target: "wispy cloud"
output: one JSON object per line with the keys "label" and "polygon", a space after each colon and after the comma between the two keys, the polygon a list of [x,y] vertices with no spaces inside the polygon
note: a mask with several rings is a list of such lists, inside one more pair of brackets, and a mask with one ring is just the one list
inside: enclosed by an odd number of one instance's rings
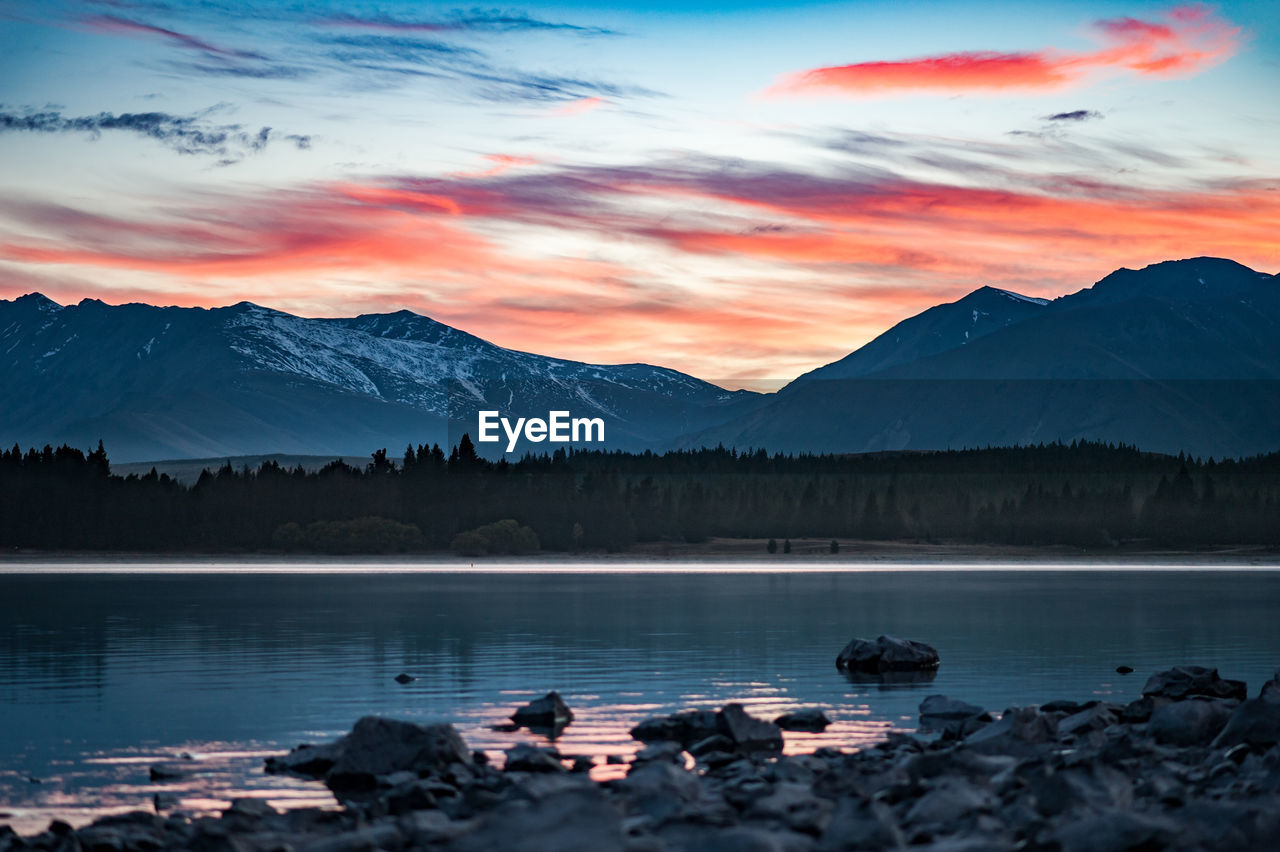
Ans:
{"label": "wispy cloud", "polygon": [[618,35],[616,31],[603,28],[535,18],[524,12],[480,9],[456,11],[443,18],[399,18],[386,15],[363,15],[340,13],[321,18],[320,23],[336,27],[411,32],[499,32],[558,31],[584,36],[599,36]]}
{"label": "wispy cloud", "polygon": [[1145,21],[1128,17],[1095,21],[1091,29],[1100,46],[1092,52],[1074,52],[1050,48],[1021,52],[967,51],[898,60],[860,62],[847,65],[822,67],[785,76],[765,93],[771,96],[822,94],[865,96],[912,93],[965,93],[1057,90],[1098,77],[1122,74],[1161,78],[1194,74],[1226,60],[1238,50],[1241,29],[1216,15],[1203,5],[1176,6],[1159,21]]}
{"label": "wispy cloud", "polygon": [[1072,122],[1084,121],[1103,117],[1102,113],[1092,110],[1080,109],[1071,111],[1057,113],[1048,115],[1044,117],[1045,120],[1055,122],[1061,122],[1065,121]]}
{"label": "wispy cloud", "polygon": [[[254,131],[237,124],[213,125],[192,116],[177,116],[161,112],[115,114],[106,112],[85,116],[66,116],[58,111],[0,111],[0,132],[67,133],[84,133],[96,138],[104,132],[126,132],[150,138],[181,154],[216,156],[227,162],[264,149],[271,139],[272,129],[264,126]],[[310,136],[292,134],[284,138],[297,148],[304,151],[312,145]]]}
{"label": "wispy cloud", "polygon": [[193,35],[143,22],[114,15],[96,15],[83,18],[82,23],[97,31],[112,33],[120,33],[161,39],[172,45],[223,57],[260,60],[266,58],[255,52],[231,49],[218,46]]}

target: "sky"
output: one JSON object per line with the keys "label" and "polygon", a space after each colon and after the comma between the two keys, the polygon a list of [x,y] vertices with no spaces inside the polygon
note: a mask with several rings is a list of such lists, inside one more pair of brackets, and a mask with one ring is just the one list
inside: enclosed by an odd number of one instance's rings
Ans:
{"label": "sky", "polygon": [[0,0],[0,299],[37,291],[65,304],[83,299],[210,307],[246,300],[309,317],[412,310],[511,348],[598,363],[651,362],[730,387],[766,389],[847,354],[905,317],[988,284],[1047,299],[1085,288],[1114,269],[1200,255],[1227,256],[1264,272],[1280,270],[1280,4],[1267,0],[1212,5],[1135,2],[628,2],[489,7],[410,2],[242,3],[231,0]]}

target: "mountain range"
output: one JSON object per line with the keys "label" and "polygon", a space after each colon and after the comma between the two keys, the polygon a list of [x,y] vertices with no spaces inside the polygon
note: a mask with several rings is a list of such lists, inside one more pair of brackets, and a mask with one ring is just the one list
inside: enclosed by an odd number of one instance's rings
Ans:
{"label": "mountain range", "polygon": [[674,370],[644,364],[594,365],[509,350],[410,311],[331,319],[302,318],[248,303],[212,309],[105,304],[92,298],[64,307],[37,293],[0,303],[0,441],[28,446],[64,442],[86,447],[103,439],[114,461],[275,454],[353,455],[425,442],[455,443],[463,431],[474,432],[476,410],[493,407],[512,419],[560,409],[606,421],[609,448],[637,450],[722,444],[785,451],[865,452],[1098,439],[1134,444],[1146,450],[1231,457],[1280,450],[1280,281],[1223,258],[1196,258],[1116,271],[1092,286],[1050,301],[987,286],[905,320],[844,358],[801,376],[775,394],[731,392]]}

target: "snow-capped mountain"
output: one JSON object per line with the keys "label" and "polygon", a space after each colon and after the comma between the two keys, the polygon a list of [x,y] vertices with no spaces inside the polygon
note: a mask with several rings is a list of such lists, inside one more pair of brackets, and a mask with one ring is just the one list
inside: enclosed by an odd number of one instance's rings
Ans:
{"label": "snow-capped mountain", "polygon": [[599,366],[508,350],[410,311],[331,319],[304,318],[246,303],[215,309],[165,308],[139,304],[111,306],[94,299],[63,307],[36,293],[0,303],[0,439],[25,445],[67,441],[83,447],[103,438],[115,460],[224,456],[269,452],[361,455],[384,445],[396,453],[409,443],[456,442],[464,430],[475,434],[475,411],[493,407],[506,416],[545,416],[549,410],[569,410],[574,416],[605,418],[607,447],[633,449],[661,445],[685,432],[708,427],[751,406],[759,395],[724,390],[676,371],[643,364]]}
{"label": "snow-capped mountain", "polygon": [[1090,287],[1046,303],[987,287],[905,321],[848,357],[799,378],[764,405],[736,419],[685,438],[683,445],[767,446],[770,450],[846,452],[955,448],[1093,439],[1129,443],[1151,451],[1237,456],[1280,450],[1280,280],[1227,259],[1197,258],[1116,271]]}

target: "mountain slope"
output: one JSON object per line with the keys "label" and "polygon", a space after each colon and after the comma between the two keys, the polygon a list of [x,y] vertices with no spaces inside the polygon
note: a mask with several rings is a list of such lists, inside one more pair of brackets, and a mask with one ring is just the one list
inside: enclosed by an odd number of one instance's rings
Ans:
{"label": "mountain slope", "polygon": [[[1280,280],[1227,260],[1198,258],[1115,272],[1093,286],[1026,312],[1025,316],[968,341],[906,360],[855,354],[792,383],[767,404],[735,420],[686,438],[687,445],[710,443],[787,450],[850,452],[978,446],[1087,438],[1131,443],[1150,450],[1222,456],[1260,453],[1280,447]],[[852,363],[884,365],[858,374],[840,366]],[[926,313],[898,327],[924,328]],[[867,346],[884,350],[883,336]]]}
{"label": "mountain slope", "polygon": [[991,287],[983,287],[954,302],[933,307],[896,325],[864,346],[842,359],[802,375],[796,381],[842,379],[868,375],[878,371],[967,345],[991,333],[1038,314],[1049,304],[1047,300],[1034,298]]}
{"label": "mountain slope", "polygon": [[0,441],[27,445],[66,441],[85,447],[103,438],[116,461],[272,453],[362,455],[377,447],[403,448],[407,443],[456,442],[464,430],[475,434],[476,410],[489,407],[509,416],[545,416],[550,409],[565,409],[577,416],[605,418],[608,447],[636,449],[659,445],[684,432],[706,428],[754,405],[758,395],[724,390],[676,371],[641,364],[598,366],[508,350],[411,312],[336,319],[307,319],[245,303],[214,309],[163,308],[137,304],[110,306],[94,299],[63,307],[36,293],[0,305]]}

